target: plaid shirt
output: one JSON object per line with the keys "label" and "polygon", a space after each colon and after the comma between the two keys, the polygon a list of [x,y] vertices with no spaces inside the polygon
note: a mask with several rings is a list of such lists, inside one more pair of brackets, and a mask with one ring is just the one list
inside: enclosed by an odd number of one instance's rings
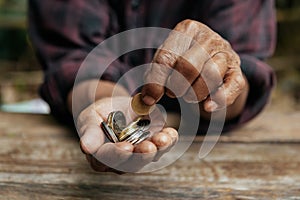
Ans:
{"label": "plaid shirt", "polygon": [[[90,51],[103,40],[119,32],[138,27],[160,27],[173,29],[177,23],[185,19],[191,19],[199,21],[207,25],[230,42],[233,48],[240,56],[242,69],[247,78],[250,85],[250,91],[244,112],[233,122],[226,123],[225,130],[244,123],[257,115],[268,101],[275,79],[273,71],[263,60],[272,55],[275,47],[275,12],[273,0],[151,0],[74,0],[70,1],[64,0],[52,0],[48,1],[34,0],[29,0],[29,33],[34,47],[45,72],[44,81],[40,89],[40,94],[50,105],[52,114],[63,121],[69,121],[73,118],[67,110],[66,101],[67,94],[73,86],[76,74],[82,62]],[[152,50],[141,56],[130,55],[125,59],[115,61],[106,71],[103,79],[117,81],[125,71],[138,64],[149,63],[153,55]],[[91,74],[89,78],[98,78]]]}

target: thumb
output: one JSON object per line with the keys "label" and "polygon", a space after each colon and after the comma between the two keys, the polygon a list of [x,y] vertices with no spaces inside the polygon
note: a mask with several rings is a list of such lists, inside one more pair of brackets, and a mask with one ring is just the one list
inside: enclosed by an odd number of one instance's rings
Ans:
{"label": "thumb", "polygon": [[153,105],[160,100],[164,93],[164,87],[158,84],[153,83],[149,83],[149,84],[144,85],[142,89],[142,99],[145,104],[151,106]]}

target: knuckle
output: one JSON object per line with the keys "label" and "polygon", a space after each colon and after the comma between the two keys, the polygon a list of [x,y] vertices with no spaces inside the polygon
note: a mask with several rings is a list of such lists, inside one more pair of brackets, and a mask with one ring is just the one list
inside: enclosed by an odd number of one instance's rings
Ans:
{"label": "knuckle", "polygon": [[158,132],[160,133],[156,133],[152,138],[152,142],[159,148],[166,147],[166,146],[170,146],[172,142],[172,139],[167,133],[163,132]]}
{"label": "knuckle", "polygon": [[186,19],[182,21],[178,24],[188,24],[193,23],[194,20],[188,19]]}
{"label": "knuckle", "polygon": [[204,33],[209,32],[210,29],[207,26],[200,22],[194,20],[188,19],[186,19],[177,24],[175,28],[173,29],[176,31],[183,32],[193,37],[197,36],[200,32]]}
{"label": "knuckle", "polygon": [[175,53],[170,51],[171,50],[160,49],[158,53],[155,57],[154,60],[155,63],[162,64],[167,66],[172,67],[176,61],[176,57],[177,58]]}
{"label": "knuckle", "polygon": [[188,29],[193,29],[198,28],[200,23],[194,20],[188,19],[186,19],[182,21],[177,25],[182,26],[183,26]]}
{"label": "knuckle", "polygon": [[244,88],[246,84],[245,80],[241,74],[234,76],[231,80],[231,85],[233,85],[229,88],[231,88],[227,93],[226,104],[229,105],[233,104],[235,101],[235,100],[239,95]]}
{"label": "knuckle", "polygon": [[217,58],[219,62],[222,62],[227,64],[227,68],[240,68],[240,62],[241,64],[240,58],[237,53],[233,50],[232,49],[229,51],[221,51],[221,53],[216,54],[216,60]]}
{"label": "knuckle", "polygon": [[187,20],[186,24],[188,29],[194,30],[192,29],[198,29],[199,27],[199,25],[200,23],[196,21],[192,20]]}
{"label": "knuckle", "polygon": [[232,49],[231,58],[233,62],[233,66],[234,65],[239,67],[241,63],[239,55],[233,50]]}
{"label": "knuckle", "polygon": [[85,124],[81,126],[79,126],[78,133],[79,131],[79,136],[82,137],[86,131],[88,127],[89,126]]}
{"label": "knuckle", "polygon": [[157,150],[156,145],[150,141],[146,140],[142,142],[135,147],[134,150],[135,153],[155,153]]}
{"label": "knuckle", "polygon": [[208,44],[210,47],[211,51],[209,52],[211,56],[212,55],[213,55],[220,52],[229,51],[227,50],[232,48],[230,48],[230,44],[220,36],[219,35],[215,33],[215,35],[210,38]]}
{"label": "knuckle", "polygon": [[224,49],[224,42],[221,38],[217,37],[212,37],[210,40],[210,45],[213,47],[217,47],[219,49]]}
{"label": "knuckle", "polygon": [[236,85],[238,90],[242,90],[245,86],[245,84],[246,84],[244,79],[242,75],[238,75],[232,80],[235,82],[235,86]]}
{"label": "knuckle", "polygon": [[174,128],[171,127],[167,127],[162,130],[162,131],[167,133],[173,137],[178,137],[179,134],[178,133]]}
{"label": "knuckle", "polygon": [[85,112],[87,111],[83,110],[79,115],[76,121],[77,126],[79,126],[83,125],[85,120],[85,114],[86,116]]}
{"label": "knuckle", "polygon": [[224,48],[225,49],[232,49],[231,45],[228,41],[224,39],[220,36],[221,37]]}

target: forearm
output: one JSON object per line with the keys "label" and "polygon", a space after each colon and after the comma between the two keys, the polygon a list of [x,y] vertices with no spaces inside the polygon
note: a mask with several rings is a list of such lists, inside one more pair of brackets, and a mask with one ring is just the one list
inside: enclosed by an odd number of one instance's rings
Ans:
{"label": "forearm", "polygon": [[[78,116],[79,113],[85,108],[96,101],[97,100],[108,97],[117,96],[127,96],[129,95],[126,89],[122,86],[109,81],[98,80],[96,79],[92,79],[90,80],[84,81],[75,86],[68,94],[67,101],[68,108],[69,110],[73,115],[74,116]],[[72,99],[75,98],[77,99]]]}

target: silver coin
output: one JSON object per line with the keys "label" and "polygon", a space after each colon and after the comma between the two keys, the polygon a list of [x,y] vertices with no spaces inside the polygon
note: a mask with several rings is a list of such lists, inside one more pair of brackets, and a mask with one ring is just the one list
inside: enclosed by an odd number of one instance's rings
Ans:
{"label": "silver coin", "polygon": [[108,139],[112,142],[118,142],[125,141],[129,142],[134,145],[139,143],[143,141],[149,137],[150,136],[150,132],[148,130],[150,126],[151,121],[148,119],[139,117],[135,120],[126,126],[126,118],[123,112],[119,111],[114,111],[109,114],[107,118],[107,123],[103,122],[102,121],[101,126],[104,132]]}
{"label": "silver coin", "polygon": [[126,139],[127,142],[134,143],[136,141],[142,136],[144,132],[142,130],[138,130],[135,132],[127,138]]}
{"label": "silver coin", "polygon": [[101,122],[101,127],[104,132],[106,136],[110,141],[114,143],[119,142],[119,141],[113,130],[104,122]]}
{"label": "silver coin", "polygon": [[124,140],[131,135],[136,131],[140,129],[141,128],[137,125],[139,121],[142,118],[137,118],[135,121],[131,122],[128,126],[124,128],[118,136],[119,136],[119,140],[122,141]]}
{"label": "silver coin", "polygon": [[136,138],[130,142],[133,146],[134,145],[139,141],[139,138]]}
{"label": "silver coin", "polygon": [[140,119],[137,121],[137,125],[144,131],[148,130],[150,127],[150,123],[152,122],[148,119]]}
{"label": "silver coin", "polygon": [[145,131],[147,132],[143,132],[143,134],[137,139],[139,140],[137,140],[133,143],[131,144],[136,145],[142,142],[150,137],[150,131]]}
{"label": "silver coin", "polygon": [[136,128],[138,127],[133,126],[129,126],[122,130],[121,134],[120,132],[119,141],[123,141],[126,140],[126,139],[140,129]]}
{"label": "silver coin", "polygon": [[131,123],[125,128],[122,131],[119,135],[119,140],[122,141],[126,140],[127,142],[128,140],[132,143],[133,139],[135,142],[143,133],[144,132],[148,130],[150,126],[150,120],[148,119],[144,119],[140,117],[139,116],[136,120]]}
{"label": "silver coin", "polygon": [[107,123],[110,128],[114,131],[116,135],[119,135],[124,128],[126,127],[126,118],[123,112],[119,111],[115,111],[110,113],[107,118]]}

